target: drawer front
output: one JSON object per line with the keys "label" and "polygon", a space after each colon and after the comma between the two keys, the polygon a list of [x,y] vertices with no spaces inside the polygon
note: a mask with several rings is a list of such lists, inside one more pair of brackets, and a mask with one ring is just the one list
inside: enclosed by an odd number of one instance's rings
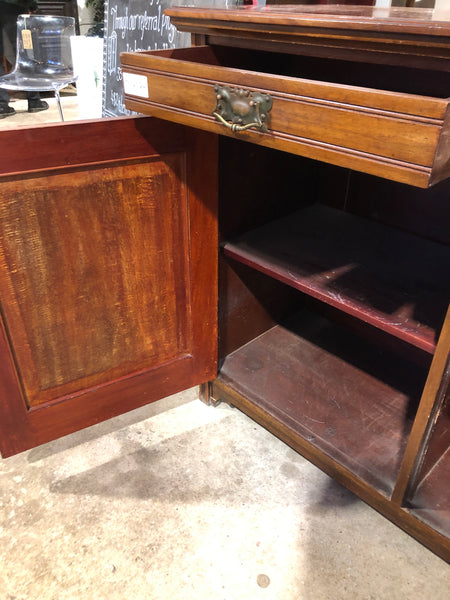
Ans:
{"label": "drawer front", "polygon": [[[209,47],[122,55],[126,104],[129,109],[212,131],[241,138],[245,140],[418,186],[425,187],[449,175],[449,150],[445,143],[449,122],[447,117],[448,100],[309,80],[248,71],[212,64],[214,57]],[[235,97],[241,93],[244,101],[259,93],[270,97],[272,106],[265,120],[263,130],[256,125],[239,132],[239,127],[232,127],[217,115],[217,94],[224,88]]]}

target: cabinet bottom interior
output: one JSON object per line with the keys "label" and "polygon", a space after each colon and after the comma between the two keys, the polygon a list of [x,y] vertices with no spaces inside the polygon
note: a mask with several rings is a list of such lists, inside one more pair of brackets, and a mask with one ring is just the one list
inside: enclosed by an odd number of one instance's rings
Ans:
{"label": "cabinet bottom interior", "polygon": [[306,308],[300,308],[294,315],[278,323],[225,357],[219,371],[219,380],[266,412],[270,417],[286,426],[339,464],[387,496],[392,493],[409,434],[426,377],[426,370],[391,351],[369,342],[345,328]]}
{"label": "cabinet bottom interior", "polygon": [[[219,263],[219,375],[210,387],[211,399],[231,402],[365,499],[377,496],[372,490],[391,500],[445,317],[449,295],[450,240],[448,234],[450,179],[424,190],[225,138],[220,140],[222,167],[219,176],[219,216],[221,249]],[[444,535],[450,534],[450,512],[446,489],[450,472],[450,418],[440,418],[439,429],[432,433],[422,469],[401,506],[395,501],[389,510],[408,512]],[[256,179],[245,165],[259,166]]]}

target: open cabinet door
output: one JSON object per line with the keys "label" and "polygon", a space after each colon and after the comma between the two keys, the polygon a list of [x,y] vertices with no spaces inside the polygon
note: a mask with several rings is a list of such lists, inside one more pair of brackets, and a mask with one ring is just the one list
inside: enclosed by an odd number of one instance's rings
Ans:
{"label": "open cabinet door", "polygon": [[0,132],[0,452],[6,457],[211,379],[216,375],[217,235],[216,203],[217,185],[217,153],[215,136],[154,119],[143,117],[60,124]]}

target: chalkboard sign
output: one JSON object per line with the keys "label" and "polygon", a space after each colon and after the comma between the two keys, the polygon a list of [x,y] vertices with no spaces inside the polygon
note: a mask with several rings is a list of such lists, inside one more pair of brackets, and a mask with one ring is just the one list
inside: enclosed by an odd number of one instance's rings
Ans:
{"label": "chalkboard sign", "polygon": [[173,0],[106,0],[105,7],[103,81],[102,115],[106,117],[128,115],[132,114],[124,105],[122,74],[120,63],[120,52],[165,49],[179,47],[185,47],[190,45],[190,34],[178,32],[164,13],[164,9],[174,4],[182,4]]}

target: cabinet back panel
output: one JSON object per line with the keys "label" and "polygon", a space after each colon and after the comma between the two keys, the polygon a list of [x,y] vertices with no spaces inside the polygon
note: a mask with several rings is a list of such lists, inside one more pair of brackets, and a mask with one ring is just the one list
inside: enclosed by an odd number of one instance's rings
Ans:
{"label": "cabinet back panel", "polygon": [[349,172],[348,191],[345,206],[347,211],[405,230],[431,240],[450,245],[450,179],[445,180],[428,189],[421,189],[410,186],[355,172]]}
{"label": "cabinet back panel", "polygon": [[450,178],[427,189],[423,189],[355,171],[235,140],[221,137],[220,142],[221,169],[220,174],[220,223],[222,239],[228,239],[291,213],[300,208],[318,202],[391,226],[443,244],[450,245]]}
{"label": "cabinet back panel", "polygon": [[220,171],[219,176],[219,223],[221,239],[225,240],[288,214],[305,205],[312,204],[317,196],[318,183],[320,179],[321,165],[313,160],[299,157],[276,150],[269,149],[249,143],[220,136],[219,141]]}

